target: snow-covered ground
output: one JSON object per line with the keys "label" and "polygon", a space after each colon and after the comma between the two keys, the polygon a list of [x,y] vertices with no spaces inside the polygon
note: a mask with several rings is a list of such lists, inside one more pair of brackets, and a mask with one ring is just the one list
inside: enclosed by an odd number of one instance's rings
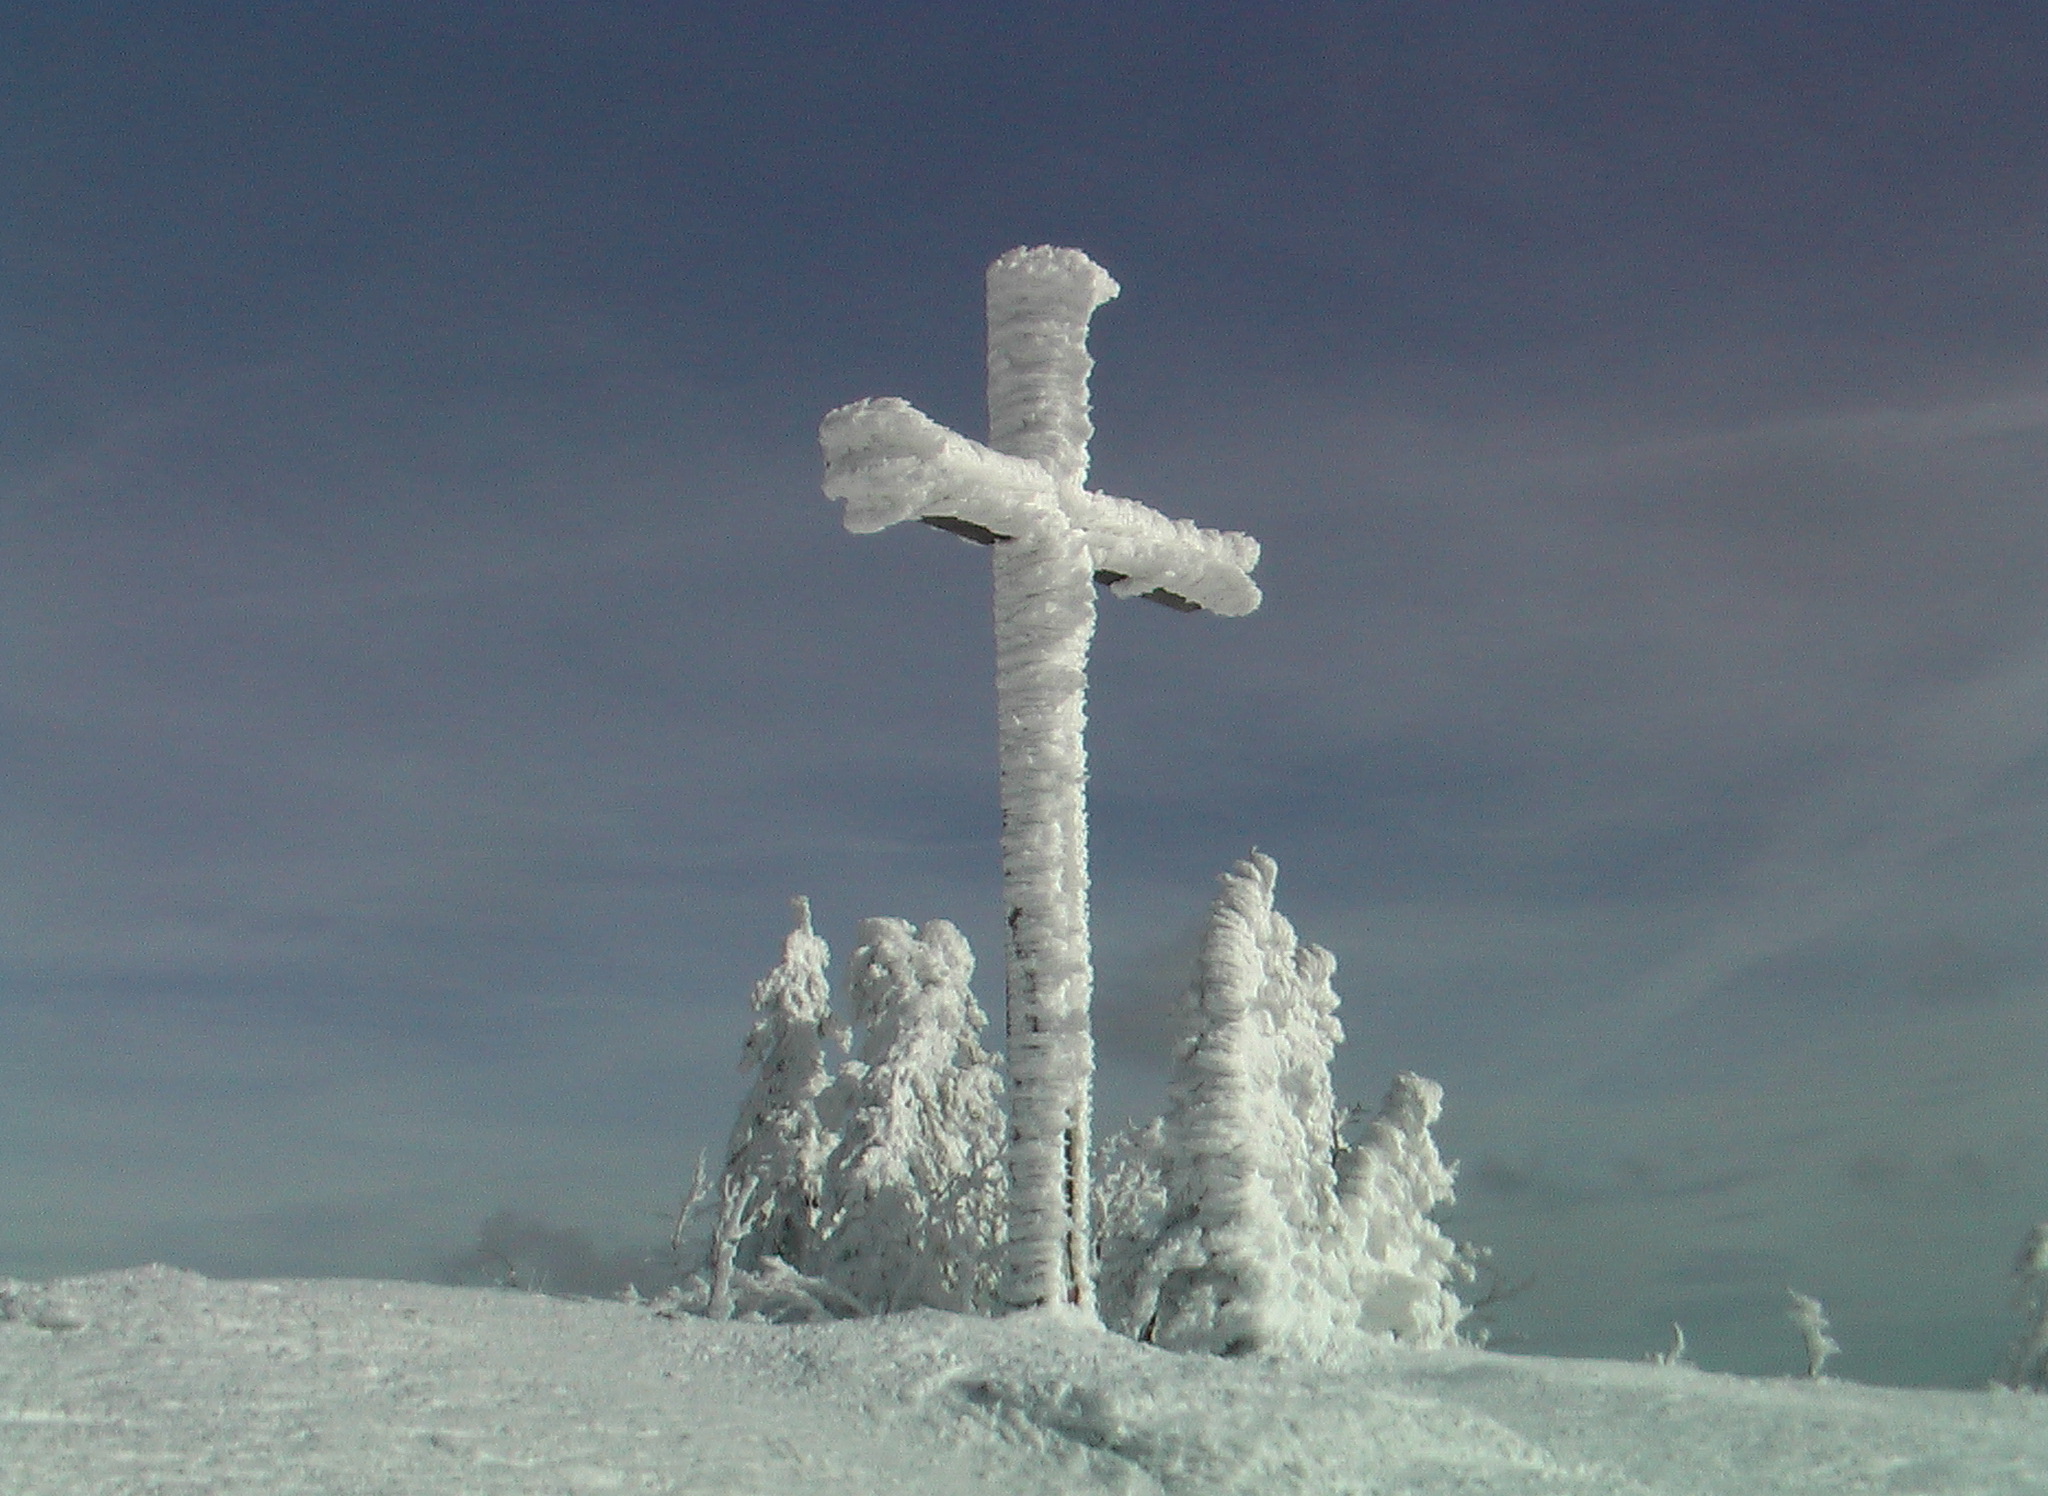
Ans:
{"label": "snow-covered ground", "polygon": [[665,1320],[638,1306],[406,1283],[217,1281],[154,1266],[10,1290],[0,1326],[0,1487],[12,1496],[109,1496],[129,1492],[369,1493],[772,1492],[1343,1492],[1854,1493],[2048,1493],[2048,1397],[1743,1379],[1678,1367],[1512,1357],[1470,1349],[1364,1352],[1337,1366],[1223,1360],[1151,1350],[1046,1311],[993,1322],[924,1310],[878,1320],[798,1327]]}

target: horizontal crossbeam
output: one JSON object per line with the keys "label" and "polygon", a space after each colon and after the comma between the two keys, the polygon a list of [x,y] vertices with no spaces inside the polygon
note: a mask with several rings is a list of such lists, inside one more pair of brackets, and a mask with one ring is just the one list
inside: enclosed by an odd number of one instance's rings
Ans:
{"label": "horizontal crossbeam", "polygon": [[1078,531],[1091,556],[1095,573],[1120,597],[1149,597],[1179,608],[1241,617],[1259,607],[1260,591],[1249,575],[1260,555],[1257,540],[1237,532],[1211,530],[1165,516],[1143,504],[1061,483],[1037,461],[1001,453],[943,427],[899,398],[858,401],[831,412],[821,426],[826,495],[845,501],[844,526],[853,533],[871,533],[914,518],[976,541],[1042,533],[1048,523],[1064,523]]}
{"label": "horizontal crossbeam", "polygon": [[[943,515],[925,515],[919,522],[979,545],[990,546],[1012,538],[995,532],[970,521]],[[1181,612],[1201,611],[1201,605],[1163,588],[1156,588],[1141,595],[1145,600],[1153,601]],[[1093,572],[1093,580],[1099,584],[1113,588],[1128,580],[1124,574],[1108,569],[1098,569]]]}

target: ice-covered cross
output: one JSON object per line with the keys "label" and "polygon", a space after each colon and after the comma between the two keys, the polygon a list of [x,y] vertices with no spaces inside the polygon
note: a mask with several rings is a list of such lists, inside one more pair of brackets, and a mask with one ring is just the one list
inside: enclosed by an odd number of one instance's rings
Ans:
{"label": "ice-covered cross", "polygon": [[898,398],[870,399],[838,408],[821,425],[826,495],[845,502],[845,528],[867,534],[913,518],[992,548],[1004,887],[1008,907],[1007,1048],[1011,1087],[1008,1250],[1003,1293],[1017,1307],[1067,1302],[1094,1311],[1088,1223],[1092,1033],[1083,727],[1087,652],[1095,624],[1094,584],[1184,610],[1243,616],[1261,602],[1251,576],[1260,548],[1249,535],[1201,529],[1135,502],[1084,489],[1090,436],[1087,331],[1092,312],[1120,290],[1108,274],[1077,249],[1038,247],[1004,253],[987,271],[989,445],[949,431]]}

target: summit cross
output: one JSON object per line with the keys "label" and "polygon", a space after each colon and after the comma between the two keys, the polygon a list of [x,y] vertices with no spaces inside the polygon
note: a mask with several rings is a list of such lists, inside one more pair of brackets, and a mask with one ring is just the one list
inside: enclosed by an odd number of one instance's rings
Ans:
{"label": "summit cross", "polygon": [[992,548],[1003,873],[1007,910],[1006,1027],[1011,1099],[1008,1142],[1008,1244],[1001,1293],[1016,1308],[1065,1303],[1095,1313],[1089,1222],[1092,1043],[1084,745],[1086,661],[1095,623],[1095,583],[1122,597],[1145,597],[1177,609],[1240,616],[1258,608],[1256,539],[1168,518],[1143,504],[1085,489],[1090,439],[1088,325],[1095,309],[1119,294],[1116,282],[1078,249],[1041,247],[1006,252],[987,271],[989,443],[985,446],[936,423],[899,398],[862,400],[830,412],[821,426],[826,496],[845,502],[844,527],[862,535],[913,519]]}

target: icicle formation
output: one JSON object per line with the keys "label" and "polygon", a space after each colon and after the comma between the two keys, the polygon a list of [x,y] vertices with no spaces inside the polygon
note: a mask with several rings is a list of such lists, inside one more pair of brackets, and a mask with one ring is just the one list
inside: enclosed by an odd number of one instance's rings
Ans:
{"label": "icicle formation", "polygon": [[964,936],[946,920],[932,920],[919,931],[900,918],[864,921],[848,975],[853,1018],[865,1028],[859,1060],[846,1066],[833,1098],[841,1133],[826,1167],[827,1199],[819,1275],[875,1313],[917,1306],[970,1311],[989,1301],[1001,1222],[1002,1075],[978,1037],[987,1020],[969,989],[974,961]]}
{"label": "icicle formation", "polygon": [[[1188,1000],[1169,1108],[1158,1144],[1165,1198],[1158,1232],[1147,1249],[1106,1241],[1102,1297],[1112,1325],[1162,1346],[1230,1355],[1257,1352],[1319,1354],[1361,1329],[1424,1345],[1449,1342],[1463,1309],[1446,1285],[1455,1274],[1455,1249],[1425,1214],[1450,1198],[1450,1178],[1427,1132],[1441,1106],[1441,1089],[1417,1076],[1400,1076],[1364,1139],[1354,1148],[1341,1139],[1328,1069],[1341,1035],[1330,952],[1301,942],[1272,904],[1277,866],[1256,853],[1224,877]],[[1141,1203],[1145,1196],[1142,1138],[1124,1192]]]}
{"label": "icicle formation", "polygon": [[831,1082],[826,1056],[827,1044],[844,1047],[845,1033],[830,1013],[827,944],[813,932],[808,899],[793,898],[794,927],[785,940],[781,962],[753,989],[752,1002],[758,1016],[745,1042],[742,1067],[755,1072],[755,1081],[734,1125],[719,1188],[719,1212],[712,1243],[712,1312],[721,1319],[729,1310],[732,1272],[756,1270],[771,1255],[802,1272],[816,1253],[823,1195],[823,1169],[834,1142],[821,1123],[816,1104]]}
{"label": "icicle formation", "polygon": [[2018,1284],[2018,1304],[2029,1325],[2010,1347],[1999,1382],[2016,1390],[2048,1391],[2048,1221],[2034,1226],[2014,1263],[2013,1274]]}

